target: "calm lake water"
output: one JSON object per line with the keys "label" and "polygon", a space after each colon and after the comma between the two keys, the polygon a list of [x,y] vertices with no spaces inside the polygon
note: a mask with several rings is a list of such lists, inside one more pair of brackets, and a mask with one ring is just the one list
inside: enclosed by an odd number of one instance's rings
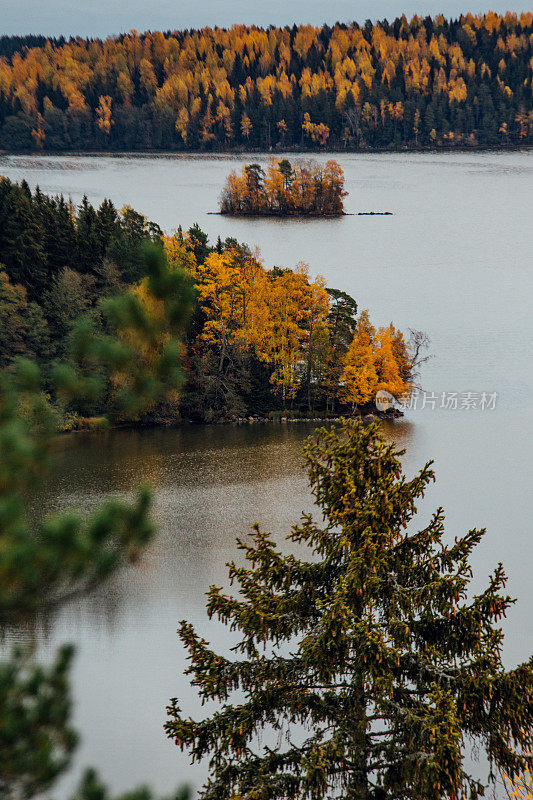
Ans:
{"label": "calm lake water", "polygon": [[[531,447],[533,253],[533,152],[496,153],[337,155],[346,173],[347,211],[392,211],[394,216],[347,216],[337,220],[251,220],[212,216],[225,175],[248,159],[227,157],[27,157],[0,157],[0,174],[79,201],[85,192],[94,204],[109,196],[118,206],[129,203],[168,230],[198,222],[211,238],[231,236],[261,248],[266,264],[292,266],[302,260],[334,286],[350,292],[377,323],[424,329],[430,336],[432,357],[421,376],[427,400],[387,429],[387,435],[408,449],[405,460],[408,473],[434,457],[437,479],[421,509],[421,524],[435,505],[445,506],[450,539],[472,527],[487,527],[487,535],[474,557],[475,588],[482,587],[490,570],[501,559],[509,575],[508,590],[519,599],[506,622],[505,662],[513,666],[532,652]],[[116,792],[145,781],[164,793],[183,781],[200,786],[206,768],[188,766],[187,757],[166,740],[162,730],[168,698],[178,695],[185,711],[198,712],[194,695],[181,675],[186,661],[175,632],[180,618],[192,619],[221,650],[230,646],[226,630],[206,624],[203,611],[207,586],[225,583],[225,561],[235,555],[234,539],[256,521],[280,537],[310,504],[299,451],[311,425],[241,427],[188,427],[184,429],[71,436],[61,440],[58,474],[38,502],[54,508],[78,504],[90,510],[108,493],[126,496],[139,481],[149,479],[157,490],[156,515],[162,532],[147,558],[88,600],[74,604],[49,621],[41,639],[45,656],[64,640],[79,645],[74,671],[75,721],[83,735],[75,766],[53,795],[63,800],[85,764],[95,764]],[[441,409],[442,393],[470,393],[479,407],[482,392],[498,394],[495,409]]]}

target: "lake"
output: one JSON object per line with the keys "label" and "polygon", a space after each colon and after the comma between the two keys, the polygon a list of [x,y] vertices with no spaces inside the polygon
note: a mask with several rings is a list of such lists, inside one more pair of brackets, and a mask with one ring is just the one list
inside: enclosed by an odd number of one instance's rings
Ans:
{"label": "lake", "polygon": [[[482,588],[489,572],[501,559],[509,576],[508,590],[520,599],[506,621],[505,661],[510,666],[528,658],[533,648],[531,532],[531,438],[528,416],[533,390],[532,247],[533,151],[480,153],[336,155],[346,173],[347,211],[392,211],[392,216],[347,216],[336,219],[272,220],[213,216],[226,174],[250,158],[227,156],[0,156],[0,174],[79,201],[85,193],[94,204],[109,196],[118,207],[128,203],[170,231],[197,222],[212,238],[230,236],[260,247],[266,264],[290,267],[303,260],[331,286],[350,292],[376,323],[425,330],[430,337],[432,358],[424,367],[421,380],[426,393],[403,419],[387,427],[387,435],[407,449],[405,464],[409,474],[433,457],[438,478],[421,507],[421,525],[435,505],[446,508],[449,538],[473,527],[487,527],[487,535],[474,556],[475,588]],[[161,534],[147,557],[92,597],[73,604],[45,623],[40,638],[44,657],[60,642],[73,641],[79,648],[72,679],[77,702],[75,720],[83,736],[73,769],[52,795],[64,800],[84,765],[95,764],[117,793],[144,781],[163,794],[183,782],[199,786],[205,773],[204,766],[189,767],[187,757],[165,739],[162,729],[168,698],[179,695],[183,709],[195,714],[199,707],[182,674],[186,659],[175,634],[180,618],[192,619],[218,648],[228,648],[227,631],[206,623],[203,611],[208,585],[225,583],[225,561],[235,555],[234,537],[245,533],[255,520],[280,537],[311,503],[299,455],[310,424],[188,427],[175,430],[117,431],[101,435],[74,435],[60,440],[58,474],[38,499],[39,507],[94,506],[108,493],[126,496],[139,481],[149,479],[157,489],[156,514]],[[482,393],[495,399],[483,409]]]}

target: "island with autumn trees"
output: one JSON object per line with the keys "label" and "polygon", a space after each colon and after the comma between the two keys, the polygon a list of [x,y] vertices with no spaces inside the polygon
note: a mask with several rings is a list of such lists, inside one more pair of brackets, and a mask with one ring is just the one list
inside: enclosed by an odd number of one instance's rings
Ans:
{"label": "island with autumn trees", "polygon": [[[120,372],[113,376],[97,402],[63,402],[45,381],[57,364],[67,363],[81,322],[96,333],[105,333],[104,308],[109,298],[130,289],[155,321],[161,312],[160,302],[151,294],[144,272],[143,248],[150,242],[159,245],[171,270],[182,273],[193,288],[196,299],[192,316],[184,333],[182,360],[185,379],[181,391],[163,405],[150,407],[138,423],[173,423],[185,420],[208,422],[259,417],[263,419],[325,417],[376,412],[374,397],[382,388],[398,399],[407,397],[412,389],[420,359],[421,335],[416,332],[408,339],[392,324],[375,328],[367,311],[358,311],[356,300],[341,290],[328,287],[322,277],[313,278],[303,262],[292,268],[265,267],[259,251],[229,238],[210,246],[207,235],[196,225],[169,235],[128,206],[118,211],[108,199],[95,209],[85,197],[78,209],[61,197],[49,197],[38,189],[31,193],[27,184],[0,179],[0,369],[8,368],[19,355],[32,358],[41,366],[45,380],[44,389],[66,429],[83,427],[107,413],[124,387]],[[163,349],[164,341],[155,337],[142,358],[153,364]]]}
{"label": "island with autumn trees", "polygon": [[339,162],[330,159],[324,165],[308,160],[298,160],[294,165],[286,158],[280,159],[270,158],[265,171],[259,164],[245,164],[238,175],[234,170],[229,175],[220,197],[220,213],[233,215],[262,216],[339,216],[345,214],[343,200],[346,195],[344,188],[344,174]]}

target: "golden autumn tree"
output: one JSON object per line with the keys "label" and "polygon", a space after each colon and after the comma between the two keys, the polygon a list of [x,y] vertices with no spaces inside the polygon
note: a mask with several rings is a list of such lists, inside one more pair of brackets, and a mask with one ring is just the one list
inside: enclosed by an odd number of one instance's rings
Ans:
{"label": "golden autumn tree", "polygon": [[377,331],[371,323],[367,309],[360,314],[353,339],[344,359],[343,370],[340,382],[339,395],[345,402],[363,406],[373,400],[377,391],[384,390],[398,400],[407,398],[413,386],[414,357],[409,351],[402,332],[396,329],[392,323],[386,327],[381,327]]}
{"label": "golden autumn tree", "polygon": [[243,113],[241,119],[241,134],[245,139],[249,139],[251,132],[252,134],[253,127],[252,123],[249,117],[246,113]]}
{"label": "golden autumn tree", "polygon": [[99,104],[96,110],[98,128],[107,136],[109,136],[114,122],[112,118],[112,98],[108,95],[102,95],[99,99]]}
{"label": "golden autumn tree", "polygon": [[[173,285],[186,287],[190,300],[192,296],[189,272],[183,268],[183,263],[171,264],[159,245],[145,245],[144,252],[154,265],[160,265],[160,279],[166,283],[158,291],[154,291],[154,280],[150,274],[133,286],[116,309],[116,322],[120,324],[119,338],[131,352],[138,370],[145,370],[148,374],[162,368],[174,369],[184,356],[185,347],[181,340],[176,342],[168,328],[168,318],[180,312],[179,303],[170,308],[165,295],[165,289]],[[150,414],[164,407],[174,418],[179,417],[178,407],[180,394],[177,388],[173,388],[162,399],[153,391],[154,385],[147,380],[143,385],[146,398],[143,414]],[[111,377],[111,390],[115,401],[119,398],[126,398],[133,392],[133,384],[125,361],[123,370],[118,359],[118,365]],[[166,365],[161,361],[166,358]]]}
{"label": "golden autumn tree", "polygon": [[188,237],[184,238],[181,228],[172,235],[164,235],[162,240],[165,253],[169,267],[173,269],[186,269],[192,276],[196,267],[196,261],[192,247]]}
{"label": "golden autumn tree", "polygon": [[280,139],[281,142],[284,143],[288,132],[288,127],[284,119],[280,119],[276,124]]}
{"label": "golden autumn tree", "polygon": [[215,346],[220,354],[220,359],[222,363],[238,337],[237,335],[242,323],[243,304],[242,299],[243,292],[240,271],[229,254],[225,253],[221,254],[215,252],[209,254],[205,261],[196,267],[193,274],[198,294],[199,303],[206,317],[201,335],[201,339],[205,344]]}
{"label": "golden autumn tree", "polygon": [[313,143],[317,143],[324,148],[330,136],[330,130],[328,126],[323,123],[313,123],[310,118],[310,114],[306,111],[303,116],[302,129],[304,135],[310,139]]}
{"label": "golden autumn tree", "polygon": [[415,137],[415,141],[418,145],[418,138],[420,129],[420,125],[421,115],[420,110],[417,108],[415,111],[413,123],[413,132]]}
{"label": "golden autumn tree", "polygon": [[278,211],[285,214],[289,209],[291,204],[290,191],[290,187],[288,189],[285,175],[281,168],[281,162],[274,158],[270,158],[267,166],[265,180],[265,189],[268,208],[272,211]]}
{"label": "golden autumn tree", "polygon": [[188,128],[190,117],[188,110],[184,107],[182,107],[179,112],[175,124],[176,130],[179,132],[184,143],[187,144],[188,134]]}
{"label": "golden autumn tree", "polygon": [[322,176],[322,203],[324,208],[328,214],[340,214],[344,211],[343,202],[344,198],[347,194],[344,190],[344,174],[340,165],[336,160],[330,159],[326,163]]}
{"label": "golden autumn tree", "polygon": [[269,275],[262,264],[259,252],[253,253],[243,247],[230,250],[229,256],[234,266],[238,266],[242,290],[241,300],[242,306],[241,321],[237,332],[237,336],[244,350],[253,354],[261,363],[268,363],[270,350],[270,335],[271,319],[270,298],[271,286]]}
{"label": "golden autumn tree", "polygon": [[375,364],[378,382],[375,391],[382,390],[387,391],[397,399],[404,397],[410,390],[411,386],[405,378],[405,366],[401,349],[402,338],[399,342],[393,324],[386,328],[381,328],[377,331],[376,340]]}
{"label": "golden autumn tree", "polygon": [[368,404],[374,398],[378,385],[377,362],[375,348],[375,338],[376,332],[369,318],[368,310],[363,310],[359,316],[354,337],[344,359],[344,369],[342,374],[339,395],[342,400],[355,406]]}
{"label": "golden autumn tree", "polygon": [[44,120],[42,115],[38,112],[35,126],[32,130],[32,136],[35,142],[38,149],[42,150],[44,147],[46,137],[45,133]]}
{"label": "golden autumn tree", "polygon": [[[301,380],[301,370],[308,352],[310,337],[308,326],[310,314],[320,316],[320,310],[323,287],[322,282],[317,286],[310,285],[307,265],[300,264],[293,270],[273,270],[271,276],[269,346],[269,357],[273,370],[270,381],[280,395],[284,405],[296,396]],[[309,306],[309,299],[317,304],[315,311],[311,313]]]}
{"label": "golden autumn tree", "polygon": [[220,199],[220,212],[226,214],[236,214],[245,213],[245,205],[247,197],[247,188],[245,175],[239,175],[233,170],[229,175],[221,192]]}
{"label": "golden autumn tree", "polygon": [[205,413],[208,420],[220,414],[242,413],[243,408],[238,389],[245,376],[244,362],[246,355],[242,334],[243,318],[243,286],[241,270],[229,252],[212,252],[193,269],[192,277],[197,293],[198,310],[201,314],[202,323],[195,340],[191,342],[189,358],[192,363],[196,388],[201,397],[200,403],[205,406]]}

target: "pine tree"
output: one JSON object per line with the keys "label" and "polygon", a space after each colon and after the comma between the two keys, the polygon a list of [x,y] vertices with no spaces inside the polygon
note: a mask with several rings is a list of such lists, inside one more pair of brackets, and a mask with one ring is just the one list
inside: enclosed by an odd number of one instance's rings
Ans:
{"label": "pine tree", "polygon": [[190,244],[197,263],[200,264],[205,260],[211,251],[211,249],[208,244],[208,235],[202,231],[197,222],[188,229],[187,233]]}
{"label": "pine tree", "polygon": [[96,225],[97,227],[101,261],[105,256],[109,245],[114,235],[116,234],[118,225],[118,215],[112,201],[104,199],[97,212],[97,220]]}
{"label": "pine tree", "polygon": [[61,195],[54,203],[53,228],[48,240],[49,265],[49,275],[53,276],[65,267],[75,268],[76,263],[76,228],[69,204]]}
{"label": "pine tree", "polygon": [[339,382],[343,367],[343,361],[354,336],[356,325],[357,303],[351,296],[340,290],[328,288],[327,291],[331,299],[331,307],[328,317],[328,328],[329,332],[326,374],[324,384],[327,407],[335,408],[335,401],[338,394]]}
{"label": "pine tree", "polygon": [[87,196],[84,196],[78,212],[77,223],[78,250],[77,261],[77,271],[82,274],[95,274],[97,267],[101,264],[100,251],[100,246],[97,214],[92,206],[88,201]]}
{"label": "pine tree", "polygon": [[[37,363],[20,359],[8,370],[0,371],[0,622],[3,626],[21,623],[31,626],[37,614],[50,611],[102,582],[128,561],[135,560],[151,540],[155,531],[150,516],[150,491],[141,487],[133,501],[110,499],[88,517],[75,510],[36,517],[28,507],[34,486],[49,476],[57,431],[57,419],[42,390],[42,375]],[[156,317],[132,292],[106,300],[104,311],[107,334],[103,336],[81,322],[71,337],[71,363],[58,365],[53,371],[52,385],[67,400],[97,399],[107,390],[102,376],[121,374],[122,386],[115,396],[115,413],[134,415],[146,406],[173,393],[181,382],[181,339],[193,297],[187,276],[167,267],[162,251],[154,245],[144,253],[146,288],[160,312]],[[4,800],[26,800],[50,788],[57,776],[68,766],[77,739],[70,725],[71,705],[68,678],[72,647],[61,648],[51,666],[36,665],[33,650],[16,647],[9,658],[5,651],[0,658],[0,797]],[[90,772],[79,791],[76,800],[108,800],[108,792]],[[156,357],[148,361],[143,356],[143,347],[165,340]],[[123,800],[149,800],[152,796],[146,789],[123,796]],[[4,294],[10,289],[4,277]]]}
{"label": "pine tree", "polygon": [[27,186],[12,184],[6,179],[2,178],[0,182],[0,250],[5,267],[11,281],[22,284],[26,289],[30,300],[39,299],[46,285],[47,273],[47,257],[43,244],[44,232],[32,205],[31,194]]}
{"label": "pine tree", "polygon": [[[207,612],[241,634],[232,659],[218,656],[186,621],[181,624],[180,636],[190,653],[189,673],[203,701],[221,701],[224,706],[202,722],[183,717],[176,698],[169,704],[166,732],[178,745],[189,748],[194,761],[209,755],[211,772],[202,794],[204,800],[341,797],[351,800],[436,800],[479,797],[484,786],[466,771],[464,751],[470,741],[485,750],[491,766],[491,782],[500,769],[511,776],[532,765],[533,717],[533,660],[507,672],[501,661],[503,635],[497,624],[513,601],[502,593],[506,578],[499,564],[484,591],[472,596],[469,558],[485,531],[473,530],[450,543],[444,536],[444,515],[440,507],[418,532],[413,526],[416,509],[434,475],[429,462],[409,481],[402,472],[402,452],[384,441],[379,425],[350,421],[335,430],[323,430],[308,440],[305,453],[311,489],[325,522],[321,526],[306,514],[287,539],[309,549],[309,559],[284,554],[256,525],[249,540],[238,542],[249,564],[229,564],[230,579],[238,584],[239,595],[225,595],[219,587],[210,588]],[[270,727],[278,735],[278,747],[261,744],[260,733]],[[240,696],[232,703],[234,689]]]}

